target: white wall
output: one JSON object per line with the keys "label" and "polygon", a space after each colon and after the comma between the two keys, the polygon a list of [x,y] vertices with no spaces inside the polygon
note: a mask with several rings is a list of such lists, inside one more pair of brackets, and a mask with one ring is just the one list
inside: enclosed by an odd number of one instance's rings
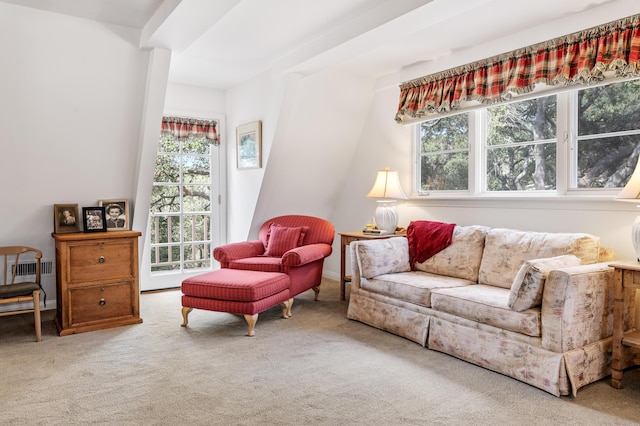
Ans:
{"label": "white wall", "polygon": [[[118,198],[132,199],[136,166],[142,102],[148,53],[137,48],[138,32],[131,29],[0,3],[0,50],[2,54],[0,73],[0,120],[1,138],[0,172],[2,179],[2,202],[0,206],[0,245],[23,244],[42,249],[45,258],[54,259],[53,222],[53,203],[76,203],[80,206],[96,206],[99,199]],[[46,277],[43,281],[49,297],[47,308],[55,307],[55,277]]]}
{"label": "white wall", "polygon": [[270,217],[288,214],[306,214],[330,219],[338,193],[345,181],[358,138],[362,129],[372,95],[373,80],[335,70],[331,70],[308,76],[291,75],[282,77],[267,75],[228,91],[228,118],[230,134],[237,125],[257,120],[263,121],[263,168],[258,170],[237,170],[235,166],[235,146],[228,153],[229,175],[229,220],[230,241],[244,240],[256,237],[259,226]]}

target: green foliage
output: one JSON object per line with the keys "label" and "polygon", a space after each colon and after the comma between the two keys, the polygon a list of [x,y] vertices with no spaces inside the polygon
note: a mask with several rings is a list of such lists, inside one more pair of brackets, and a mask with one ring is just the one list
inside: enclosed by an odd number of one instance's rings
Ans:
{"label": "green foliage", "polygon": [[[556,138],[556,96],[549,96],[540,98],[496,106],[487,109],[488,130],[487,135],[487,191],[519,191],[555,189]],[[552,143],[534,144],[530,142],[552,139]]]}
{"label": "green foliage", "polygon": [[[626,184],[637,160],[640,147],[640,80],[636,80],[586,89],[578,91],[578,188],[600,188],[621,187]],[[603,135],[594,139],[592,135]]]}
{"label": "green foliage", "polygon": [[[486,139],[485,143],[486,191],[535,191],[556,189],[557,102],[555,95],[498,105],[486,109]],[[640,153],[640,80],[634,80],[583,89],[571,94],[576,101],[575,122],[578,128],[570,132],[577,135],[577,150],[571,150],[577,162],[577,181],[572,185],[579,188],[621,187],[625,185]],[[469,114],[458,114],[421,123],[420,128],[421,155],[421,190],[467,190],[468,186]]]}
{"label": "green foliage", "polygon": [[468,190],[468,176],[469,118],[468,114],[459,114],[421,123],[420,129],[421,145],[423,155],[421,167],[421,186],[423,191],[436,190]]}

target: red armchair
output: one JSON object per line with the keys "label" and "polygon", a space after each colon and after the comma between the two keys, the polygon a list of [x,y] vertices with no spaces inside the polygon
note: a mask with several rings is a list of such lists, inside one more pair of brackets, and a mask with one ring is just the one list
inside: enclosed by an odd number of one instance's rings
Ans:
{"label": "red armchair", "polygon": [[313,288],[317,300],[321,281],[324,259],[332,253],[332,245],[335,234],[335,228],[330,222],[316,217],[299,215],[288,215],[273,218],[265,222],[260,228],[258,240],[232,243],[215,248],[213,252],[214,258],[221,264],[221,268],[225,268],[269,272],[279,272],[286,273],[290,279],[290,293],[291,297]]}

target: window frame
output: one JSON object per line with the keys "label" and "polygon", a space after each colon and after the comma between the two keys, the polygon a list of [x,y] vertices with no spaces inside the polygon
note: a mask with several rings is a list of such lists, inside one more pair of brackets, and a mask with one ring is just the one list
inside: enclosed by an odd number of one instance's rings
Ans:
{"label": "window frame", "polygon": [[[620,191],[620,188],[577,188],[578,161],[577,156],[578,139],[577,135],[578,115],[577,103],[579,90],[634,80],[634,79],[617,78],[606,80],[597,84],[562,89],[536,91],[517,97],[508,103],[519,102],[534,98],[555,95],[557,108],[556,127],[556,190],[522,191],[486,191],[487,174],[485,138],[487,130],[486,110],[494,105],[479,105],[463,110],[453,111],[438,117],[469,113],[469,186],[467,191],[439,190],[421,191],[421,150],[420,129],[421,123],[429,120],[423,120],[413,123],[413,186],[411,196],[415,198],[446,199],[492,199],[501,200],[506,198],[523,199],[589,199],[609,199]],[[592,136],[595,138],[609,135],[604,133]],[[626,133],[640,134],[640,130],[636,132],[631,131]]]}
{"label": "window frame", "polygon": [[[173,275],[191,273],[200,273],[214,269],[214,263],[211,250],[214,244],[213,225],[214,204],[217,204],[214,195],[215,186],[213,181],[214,165],[214,145],[210,146],[208,154],[188,153],[184,152],[182,140],[175,140],[179,147],[178,152],[157,152],[156,156],[178,156],[178,160],[179,182],[160,182],[152,181],[152,187],[174,187],[178,188],[180,211],[172,212],[149,212],[149,227],[148,231],[150,236],[149,253],[163,247],[171,252],[174,247],[179,247],[179,259],[171,262],[179,265],[177,269],[158,270],[154,272],[153,267],[157,263],[153,263],[150,256],[148,273],[151,277],[165,275]],[[209,211],[184,211],[183,207],[184,199],[184,192],[182,188],[196,185],[209,186],[210,202]],[[151,237],[154,233],[150,230],[155,217],[178,218],[179,242],[154,242]],[[185,182],[184,173],[185,157],[196,157],[208,159],[210,177],[208,184],[197,184]],[[208,234],[208,240],[185,241],[185,216],[194,216],[196,215],[207,215],[209,219]],[[194,246],[203,244],[209,257],[205,260],[209,261],[209,266],[197,268],[186,268],[185,265],[190,261],[185,259],[185,246],[190,245]]]}

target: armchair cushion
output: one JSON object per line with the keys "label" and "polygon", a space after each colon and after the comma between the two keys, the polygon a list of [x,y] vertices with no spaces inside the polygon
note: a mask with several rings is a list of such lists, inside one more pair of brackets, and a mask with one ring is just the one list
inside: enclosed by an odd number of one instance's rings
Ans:
{"label": "armchair cushion", "polygon": [[288,251],[301,245],[308,228],[309,227],[287,227],[272,223],[267,234],[267,243],[264,255],[272,257],[279,257],[283,255]]}
{"label": "armchair cushion", "polygon": [[240,259],[229,262],[228,267],[232,269],[247,270],[266,272],[281,272],[281,258],[275,257],[258,256]]}

